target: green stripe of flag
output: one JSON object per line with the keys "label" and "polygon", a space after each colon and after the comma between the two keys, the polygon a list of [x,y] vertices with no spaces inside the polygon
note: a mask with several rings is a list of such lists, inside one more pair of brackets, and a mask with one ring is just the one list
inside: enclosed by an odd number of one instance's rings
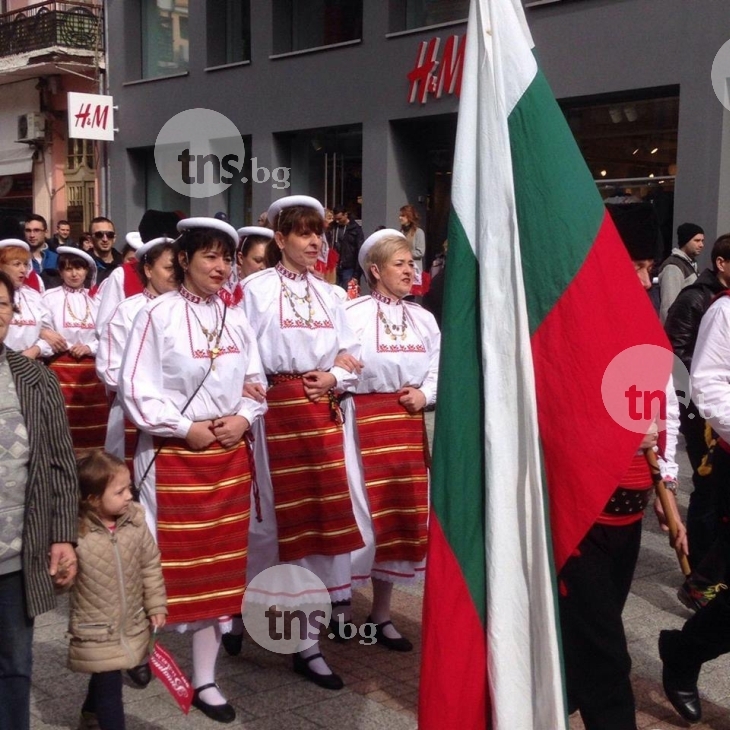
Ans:
{"label": "green stripe of flag", "polygon": [[479,303],[479,279],[477,261],[457,214],[452,210],[449,226],[449,247],[442,320],[450,325],[443,330],[438,388],[438,409],[435,427],[432,490],[433,508],[438,515],[446,537],[460,564],[482,624],[485,620],[486,590],[484,496],[485,489],[483,383]]}
{"label": "green stripe of flag", "polygon": [[[604,207],[593,180],[560,109],[542,72],[538,71],[537,75],[510,115],[508,122],[509,126],[523,272],[531,335],[535,332],[578,272],[595,239],[604,215]],[[542,215],[538,212],[546,210],[555,214]]]}

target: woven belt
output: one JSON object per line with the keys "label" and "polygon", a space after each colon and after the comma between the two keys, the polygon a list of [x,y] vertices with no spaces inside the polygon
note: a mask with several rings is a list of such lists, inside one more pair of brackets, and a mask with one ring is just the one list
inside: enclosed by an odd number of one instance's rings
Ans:
{"label": "woven belt", "polygon": [[[330,410],[332,420],[338,425],[344,424],[344,417],[340,405],[340,398],[335,392],[334,388],[328,390],[326,394],[328,399]],[[269,385],[274,385],[283,383],[289,381],[302,379],[302,374],[294,373],[280,373],[276,374],[269,374],[267,378]]]}
{"label": "woven belt", "polygon": [[650,500],[653,488],[641,490],[626,489],[622,487],[618,487],[613,494],[604,508],[602,512],[612,515],[623,515],[636,514],[644,511]]}

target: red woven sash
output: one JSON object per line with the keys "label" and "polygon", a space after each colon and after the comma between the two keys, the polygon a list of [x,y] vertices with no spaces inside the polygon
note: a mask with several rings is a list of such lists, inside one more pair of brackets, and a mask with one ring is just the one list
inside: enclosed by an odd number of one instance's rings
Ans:
{"label": "red woven sash", "polygon": [[276,514],[280,557],[282,561],[294,560],[310,555],[336,555],[350,552],[364,545],[354,517],[345,467],[342,427],[333,421],[329,402],[325,396],[315,403],[305,397],[301,378],[275,381],[267,394],[268,410],[265,416],[267,443]]}
{"label": "red woven sash", "polygon": [[426,556],[428,507],[428,478],[425,454],[424,421],[423,412],[412,416],[398,402],[398,394],[356,394],[355,400],[360,448],[366,486],[376,543],[375,561],[380,562],[396,560],[421,561]]}
{"label": "red woven sash", "polygon": [[[191,451],[183,440],[169,439],[164,444],[155,462],[157,506],[157,535],[168,598],[169,622],[180,623],[240,613],[245,583],[250,512],[250,473],[247,449],[243,441],[233,448],[225,450],[216,443],[204,451]],[[154,438],[154,448],[159,448],[160,439]]]}
{"label": "red woven sash", "polygon": [[109,411],[108,399],[104,386],[96,375],[95,362],[92,357],[84,357],[80,361],[66,353],[55,358],[50,362],[49,367],[55,374],[59,382],[65,403],[74,447],[78,449],[83,448],[100,448],[104,447]]}

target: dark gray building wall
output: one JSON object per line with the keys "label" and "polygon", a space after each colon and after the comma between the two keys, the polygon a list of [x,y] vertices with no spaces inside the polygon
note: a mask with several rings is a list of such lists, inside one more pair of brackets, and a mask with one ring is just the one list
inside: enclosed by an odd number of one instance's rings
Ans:
{"label": "dark gray building wall", "polygon": [[[361,123],[363,132],[363,221],[366,232],[380,225],[396,226],[398,207],[426,195],[425,160],[419,158],[419,139],[406,139],[393,128],[391,121],[455,113],[458,101],[453,97],[430,98],[426,104],[409,104],[407,74],[414,63],[420,41],[439,35],[442,39],[465,32],[464,23],[387,38],[388,1],[364,0],[363,41],[354,45],[272,59],[272,3],[262,0],[251,2],[252,52],[250,64],[206,72],[205,2],[190,2],[190,67],[187,76],[132,83],[139,78],[138,0],[109,0],[110,54],[110,88],[119,107],[117,139],[110,146],[111,179],[110,212],[121,230],[135,227],[144,209],[143,177],[126,150],[153,146],[158,130],[172,115],[195,106],[215,109],[234,121],[243,135],[252,135],[252,154],[269,169],[286,163],[274,135],[289,131]],[[730,225],[720,201],[728,199],[721,187],[723,109],[711,90],[710,70],[715,53],[730,36],[730,17],[725,0],[581,0],[526,10],[541,64],[559,99],[676,84],[680,87],[679,151],[675,203],[675,224],[689,219],[703,225],[710,240],[717,233],[718,223]],[[273,198],[283,194],[267,185],[253,185],[253,212],[265,209]],[[203,214],[217,211],[217,201],[193,201],[192,213]],[[294,188],[284,193],[313,192]]]}
{"label": "dark gray building wall", "polygon": [[715,54],[730,37],[730,7],[722,0],[584,0],[528,9],[527,14],[541,65],[557,97],[562,98],[671,85],[680,86],[677,174],[675,193],[675,225],[688,220],[702,225],[709,240],[730,229],[727,190],[720,190],[724,109],[713,92],[710,73]]}

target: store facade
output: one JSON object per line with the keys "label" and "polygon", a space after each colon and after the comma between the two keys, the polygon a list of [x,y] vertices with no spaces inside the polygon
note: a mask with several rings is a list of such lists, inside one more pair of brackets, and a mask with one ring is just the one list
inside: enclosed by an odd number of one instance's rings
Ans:
{"label": "store facade", "polygon": [[98,202],[104,149],[83,140],[69,139],[67,116],[67,92],[97,93],[103,88],[105,63],[103,5],[97,2],[8,0],[0,3],[0,215],[23,220],[28,213],[35,212],[48,219],[50,236],[59,220],[70,220],[73,238],[86,229],[99,208]]}
{"label": "store facade", "polygon": [[[273,0],[269,2],[158,0],[128,0],[108,6],[109,27],[125,28],[109,49],[110,89],[118,106],[116,140],[108,145],[110,164],[109,212],[119,227],[132,230],[147,207],[170,208],[194,215],[225,211],[236,226],[253,222],[275,197],[291,193],[313,194],[331,206],[343,203],[362,221],[366,233],[381,225],[397,227],[399,207],[410,202],[420,211],[431,258],[446,237],[459,84],[468,4],[465,0],[390,0],[379,2],[344,0]],[[709,73],[715,53],[730,36],[730,20],[720,1],[700,0],[701,13],[684,0],[556,0],[550,3],[525,3],[540,63],[560,101],[604,197],[620,192],[658,200],[669,236],[677,223],[690,219],[704,226],[709,238],[730,228],[730,210],[722,202],[730,191],[728,119],[712,90]],[[194,108],[216,109],[234,122],[246,141],[245,178],[214,198],[191,199],[172,190],[161,179],[154,163],[154,145],[159,130],[175,113]],[[260,173],[289,169],[287,180]]]}

